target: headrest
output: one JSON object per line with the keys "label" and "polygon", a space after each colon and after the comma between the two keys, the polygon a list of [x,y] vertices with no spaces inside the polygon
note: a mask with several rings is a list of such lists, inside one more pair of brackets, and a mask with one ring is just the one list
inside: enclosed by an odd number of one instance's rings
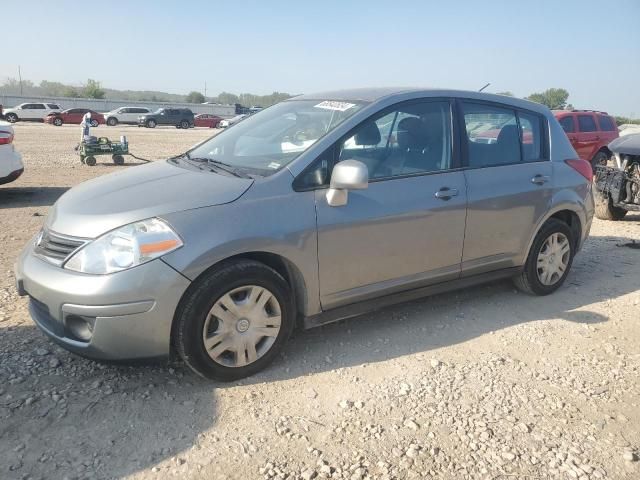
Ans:
{"label": "headrest", "polygon": [[381,140],[381,135],[379,130],[377,126],[374,122],[368,122],[363,125],[359,129],[354,138],[356,145],[377,145]]}

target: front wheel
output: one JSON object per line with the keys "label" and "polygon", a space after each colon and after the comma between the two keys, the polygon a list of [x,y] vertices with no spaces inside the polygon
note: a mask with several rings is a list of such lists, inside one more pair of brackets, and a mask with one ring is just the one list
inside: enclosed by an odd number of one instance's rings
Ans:
{"label": "front wheel", "polygon": [[626,209],[614,206],[610,196],[596,189],[594,184],[593,188],[594,192],[595,214],[596,218],[603,220],[617,221],[623,219],[627,213]]}
{"label": "front wheel", "polygon": [[5,115],[5,117],[8,122],[12,123],[16,123],[18,120],[18,116],[14,113],[10,113]]}
{"label": "front wheel", "polygon": [[559,220],[551,218],[545,223],[536,236],[530,250],[522,273],[513,279],[517,288],[526,293],[537,295],[547,295],[558,289],[564,282],[568,274],[573,260],[575,245],[572,232],[567,224]]}
{"label": "front wheel", "polygon": [[112,160],[115,165],[123,165],[124,163],[124,158],[123,156],[118,154],[114,154],[113,156],[112,154]]}
{"label": "front wheel", "polygon": [[203,377],[225,381],[232,381],[252,375],[263,369],[272,362],[290,335],[294,327],[295,309],[289,287],[284,278],[271,268],[259,262],[247,260],[225,264],[205,275],[186,293],[176,314],[173,335],[173,339],[178,352],[187,365]]}
{"label": "front wheel", "polygon": [[96,158],[93,156],[86,156],[85,159],[84,163],[89,166],[95,166],[97,162],[96,163]]}
{"label": "front wheel", "polygon": [[56,126],[62,126],[63,124],[63,120],[60,118],[56,118],[53,120],[53,124]]}

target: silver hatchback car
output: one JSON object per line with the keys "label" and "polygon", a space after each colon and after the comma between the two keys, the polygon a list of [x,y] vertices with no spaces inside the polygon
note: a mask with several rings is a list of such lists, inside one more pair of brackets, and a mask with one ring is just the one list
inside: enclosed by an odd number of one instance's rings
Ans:
{"label": "silver hatchback car", "polygon": [[274,359],[297,324],[308,328],[438,292],[511,276],[521,290],[538,295],[550,294],[562,284],[589,231],[594,210],[591,187],[591,165],[579,159],[560,126],[547,107],[514,98],[472,92],[407,89],[360,89],[299,96],[261,111],[177,157],[94,179],[69,190],[51,209],[42,230],[26,246],[15,267],[19,293],[30,296],[30,312],[37,325],[61,346],[86,357],[110,360],[162,357],[176,351],[195,372],[210,379],[233,380],[256,373]]}

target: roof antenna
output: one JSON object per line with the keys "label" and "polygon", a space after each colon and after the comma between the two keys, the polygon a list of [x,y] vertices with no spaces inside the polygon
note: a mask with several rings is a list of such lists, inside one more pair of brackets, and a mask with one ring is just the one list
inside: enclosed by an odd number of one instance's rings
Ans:
{"label": "roof antenna", "polygon": [[489,86],[491,85],[491,83],[487,83],[487,84],[483,86],[483,87],[478,90],[478,92],[481,92]]}

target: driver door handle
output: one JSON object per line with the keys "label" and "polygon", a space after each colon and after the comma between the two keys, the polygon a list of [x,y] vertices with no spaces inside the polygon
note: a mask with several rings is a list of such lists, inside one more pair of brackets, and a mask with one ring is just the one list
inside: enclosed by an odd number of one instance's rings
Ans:
{"label": "driver door handle", "polygon": [[453,197],[458,195],[458,190],[454,188],[444,187],[442,187],[439,191],[435,192],[434,196],[438,199],[445,200],[445,201],[450,199]]}
{"label": "driver door handle", "polygon": [[542,185],[547,182],[548,182],[550,177],[545,175],[542,175],[538,174],[531,178],[531,183],[533,183],[538,185]]}

